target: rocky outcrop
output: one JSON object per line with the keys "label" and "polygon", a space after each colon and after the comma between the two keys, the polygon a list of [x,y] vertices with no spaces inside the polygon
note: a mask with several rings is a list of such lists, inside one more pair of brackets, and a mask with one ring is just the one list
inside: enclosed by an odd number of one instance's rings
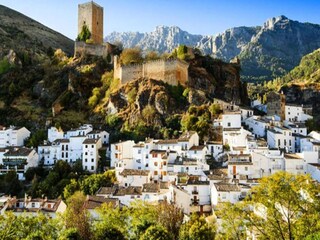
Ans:
{"label": "rocky outcrop", "polygon": [[[176,114],[184,114],[190,106],[210,105],[215,97],[229,102],[233,102],[237,104],[247,104],[247,95],[244,84],[240,80],[240,65],[236,63],[228,63],[205,56],[197,56],[189,62],[189,80],[185,86],[178,85],[178,86],[169,85],[163,81],[146,78],[141,78],[135,79],[121,86],[114,92],[110,95],[108,103],[104,103],[104,111],[108,113],[116,113],[126,122],[132,126],[136,126],[139,121],[145,121],[149,117],[145,115],[151,114],[152,116],[148,123],[162,127],[165,123],[165,119]],[[136,93],[133,100],[131,92]]]}

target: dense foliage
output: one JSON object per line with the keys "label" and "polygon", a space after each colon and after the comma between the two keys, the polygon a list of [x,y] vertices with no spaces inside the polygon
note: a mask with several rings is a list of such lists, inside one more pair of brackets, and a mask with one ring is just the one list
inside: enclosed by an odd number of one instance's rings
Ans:
{"label": "dense foliage", "polygon": [[318,184],[314,182],[308,175],[296,175],[284,172],[279,172],[269,177],[262,178],[259,185],[255,187],[251,190],[251,195],[244,202],[240,202],[234,205],[226,204],[220,207],[220,212],[223,222],[223,230],[221,233],[223,238],[238,239],[244,239],[246,235],[245,228],[259,236],[259,239],[281,239],[285,240],[298,239],[303,239],[307,236],[320,231],[319,216],[320,218],[320,205]]}

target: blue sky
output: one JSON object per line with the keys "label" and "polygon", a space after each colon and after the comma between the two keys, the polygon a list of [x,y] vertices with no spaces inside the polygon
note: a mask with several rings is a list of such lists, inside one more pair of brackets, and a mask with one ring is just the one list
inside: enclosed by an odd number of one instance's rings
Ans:
{"label": "blue sky", "polygon": [[[153,30],[157,25],[177,26],[191,33],[196,34],[213,35],[224,31],[229,28],[239,26],[254,26],[261,25],[269,18],[281,15],[284,15],[291,19],[303,22],[308,22],[320,24],[320,0],[271,0],[267,1],[263,0],[161,0],[96,0],[96,3],[104,7],[104,36],[113,31],[133,31],[148,32]],[[77,5],[87,1],[71,0],[0,0],[0,4],[16,10],[69,37],[75,40],[77,33]]]}

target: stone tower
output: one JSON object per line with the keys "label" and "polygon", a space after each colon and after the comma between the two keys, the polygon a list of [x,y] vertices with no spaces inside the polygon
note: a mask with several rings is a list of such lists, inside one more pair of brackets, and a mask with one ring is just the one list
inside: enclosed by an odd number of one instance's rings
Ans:
{"label": "stone tower", "polygon": [[78,5],[78,34],[80,33],[84,24],[86,24],[89,29],[91,33],[91,38],[95,44],[102,44],[103,42],[103,7],[99,6],[99,5],[92,1],[87,3],[81,4]]}

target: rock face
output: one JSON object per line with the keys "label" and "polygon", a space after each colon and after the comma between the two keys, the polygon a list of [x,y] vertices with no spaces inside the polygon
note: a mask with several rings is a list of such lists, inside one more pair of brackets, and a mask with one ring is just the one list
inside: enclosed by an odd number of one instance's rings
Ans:
{"label": "rock face", "polygon": [[30,50],[37,51],[37,53],[42,52],[46,53],[49,48],[56,49],[60,48],[68,54],[72,55],[74,47],[74,42],[70,39],[55,31],[45,26],[22,14],[4,6],[0,5],[0,53],[8,54],[9,49],[13,49],[13,50],[18,52],[24,50]]}
{"label": "rock face", "polygon": [[139,32],[120,33],[114,32],[104,39],[112,43],[118,41],[122,42],[124,47],[141,47],[143,51],[154,50],[161,52],[170,52],[176,47],[181,44],[197,47],[205,54],[209,54],[225,61],[229,61],[237,56],[241,59],[242,65],[242,78],[248,81],[267,80],[271,80],[276,77],[283,75],[299,63],[301,57],[311,52],[320,47],[320,25],[308,23],[302,23],[288,19],[284,16],[268,19],[262,26],[252,27],[238,27],[229,29],[222,33],[214,36],[208,36],[194,35],[184,31],[177,27],[171,27],[159,26],[153,32],[147,33],[137,33]]}

